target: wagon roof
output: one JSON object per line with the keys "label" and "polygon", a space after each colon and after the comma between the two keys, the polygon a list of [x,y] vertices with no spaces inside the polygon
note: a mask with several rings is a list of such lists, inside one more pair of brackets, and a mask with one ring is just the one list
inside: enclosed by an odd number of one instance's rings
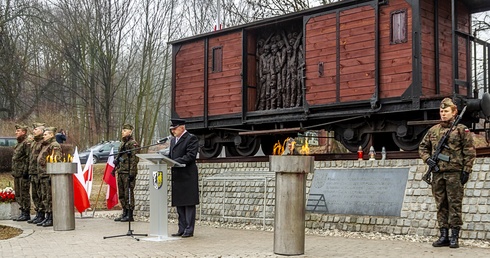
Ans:
{"label": "wagon roof", "polygon": [[462,0],[465,4],[470,10],[471,13],[474,13],[486,11],[490,10],[490,1],[488,0]]}

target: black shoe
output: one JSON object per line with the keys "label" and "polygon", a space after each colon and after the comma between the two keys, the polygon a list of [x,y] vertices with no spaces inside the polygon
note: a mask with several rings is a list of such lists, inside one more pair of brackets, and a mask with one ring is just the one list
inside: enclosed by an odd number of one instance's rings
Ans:
{"label": "black shoe", "polygon": [[52,213],[48,213],[46,221],[41,225],[44,227],[48,227],[53,226],[53,224]]}
{"label": "black shoe", "polygon": [[448,229],[446,228],[440,228],[440,235],[439,239],[432,244],[433,247],[442,247],[449,246],[450,244],[450,240],[448,234]]}
{"label": "black shoe", "polygon": [[43,222],[45,220],[45,216],[43,215],[44,216],[39,216],[37,219],[32,222],[32,224],[36,224],[36,225]]}
{"label": "black shoe", "polygon": [[32,224],[36,224],[40,221],[38,221],[42,216],[44,219],[44,213],[40,212],[36,212],[36,216],[30,220],[27,221],[27,223]]}
{"label": "black shoe", "polygon": [[17,218],[16,221],[26,221],[30,220],[30,216],[29,212],[27,212],[23,211],[20,217]]}
{"label": "black shoe", "polygon": [[129,216],[125,216],[127,217],[123,217],[120,221],[121,222],[126,222],[130,221],[133,222],[134,220],[134,218]]}
{"label": "black shoe", "polygon": [[128,208],[127,216],[124,217],[119,221],[123,222],[134,221],[133,214],[133,210],[129,209]]}
{"label": "black shoe", "polygon": [[185,233],[181,232],[179,232],[177,233],[171,234],[171,236],[176,237],[181,236]]}
{"label": "black shoe", "polygon": [[459,248],[459,241],[458,241],[460,229],[455,227],[451,229],[451,237],[449,247],[452,248]]}
{"label": "black shoe", "polygon": [[127,217],[128,211],[128,209],[123,209],[123,212],[120,217],[119,217],[115,219],[114,220],[114,221],[119,222],[125,217]]}
{"label": "black shoe", "polygon": [[51,220],[47,220],[46,222],[41,225],[44,227],[49,227],[53,226],[53,221]]}
{"label": "black shoe", "polygon": [[180,237],[185,238],[193,237],[193,233],[183,233],[185,234],[181,234],[183,235]]}
{"label": "black shoe", "polygon": [[45,216],[42,221],[41,221],[36,224],[38,226],[42,226],[45,222],[46,224],[46,222],[49,218],[49,213],[46,213]]}

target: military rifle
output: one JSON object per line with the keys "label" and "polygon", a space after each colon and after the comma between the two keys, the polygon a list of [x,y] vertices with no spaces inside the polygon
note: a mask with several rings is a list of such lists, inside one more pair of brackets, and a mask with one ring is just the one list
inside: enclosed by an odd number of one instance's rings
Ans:
{"label": "military rifle", "polygon": [[[122,157],[122,154],[126,152],[117,152],[117,156],[114,160],[114,167],[112,171],[111,172],[112,176],[115,176],[115,171],[116,173],[117,168],[119,168],[119,164],[122,160],[121,161]],[[124,149],[125,146],[127,142],[124,142],[123,146],[119,149]]]}
{"label": "military rifle", "polygon": [[437,164],[439,160],[443,160],[444,161],[449,162],[450,158],[448,155],[445,155],[441,153],[444,148],[449,148],[447,145],[449,138],[450,133],[456,129],[456,127],[462,118],[464,113],[465,113],[466,107],[467,106],[465,106],[462,111],[455,119],[448,131],[445,132],[445,133],[438,143],[438,144],[434,152],[430,158],[436,162],[433,166],[429,165],[428,170],[424,175],[422,179],[428,184],[430,185],[432,181],[431,176],[432,178],[432,172],[439,172],[440,170]]}

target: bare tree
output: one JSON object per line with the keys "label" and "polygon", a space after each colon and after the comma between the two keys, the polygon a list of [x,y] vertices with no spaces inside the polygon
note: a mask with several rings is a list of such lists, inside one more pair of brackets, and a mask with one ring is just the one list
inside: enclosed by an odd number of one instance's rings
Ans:
{"label": "bare tree", "polygon": [[36,71],[28,71],[29,67],[35,63],[35,56],[38,51],[39,44],[36,44],[38,35],[35,24],[42,24],[39,7],[35,1],[20,0],[16,1],[6,0],[0,6],[0,117],[8,120],[17,119],[21,119],[27,116],[34,111],[35,107],[39,100],[39,91],[32,91],[32,83],[36,83],[35,78],[39,76]]}
{"label": "bare tree", "polygon": [[169,72],[169,66],[171,62],[171,56],[169,47],[166,43],[173,35],[175,5],[176,1],[172,0],[146,0],[142,2],[143,6],[140,17],[142,17],[138,30],[141,32],[137,41],[140,50],[137,56],[137,62],[138,72],[135,77],[138,81],[134,84],[138,86],[135,93],[136,101],[133,106],[135,109],[135,124],[142,125],[138,129],[138,134],[141,140],[142,144],[146,145],[150,144],[154,136],[160,136],[155,131],[159,112],[165,112],[170,102],[169,91],[170,87]]}
{"label": "bare tree", "polygon": [[132,67],[132,63],[121,60],[124,43],[128,38],[128,34],[132,31],[130,21],[134,12],[131,1],[60,0],[53,4],[55,8],[53,18],[56,22],[54,28],[58,36],[52,40],[52,48],[58,48],[64,55],[69,73],[69,87],[75,95],[74,99],[76,102],[78,113],[89,137],[103,135],[103,139],[112,139],[116,134],[115,130],[120,128],[119,121],[114,118],[113,112],[116,94],[126,80],[127,71]]}

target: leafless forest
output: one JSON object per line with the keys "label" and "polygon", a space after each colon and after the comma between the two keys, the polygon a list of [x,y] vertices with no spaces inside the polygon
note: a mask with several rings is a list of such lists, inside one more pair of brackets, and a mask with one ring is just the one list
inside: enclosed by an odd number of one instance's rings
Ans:
{"label": "leafless forest", "polygon": [[[170,116],[171,46],[166,42],[194,35],[212,31],[219,16],[222,26],[229,27],[269,17],[297,11],[332,2],[337,0],[146,0],[0,0],[0,135],[13,136],[14,123],[45,122],[51,126],[66,129],[70,143],[84,148],[102,140],[114,140],[120,138],[120,126],[125,123],[135,124],[136,136],[143,146],[149,144],[156,138],[166,136]],[[490,16],[481,14],[474,26],[476,36],[486,40],[490,38],[487,34],[490,27]]]}

